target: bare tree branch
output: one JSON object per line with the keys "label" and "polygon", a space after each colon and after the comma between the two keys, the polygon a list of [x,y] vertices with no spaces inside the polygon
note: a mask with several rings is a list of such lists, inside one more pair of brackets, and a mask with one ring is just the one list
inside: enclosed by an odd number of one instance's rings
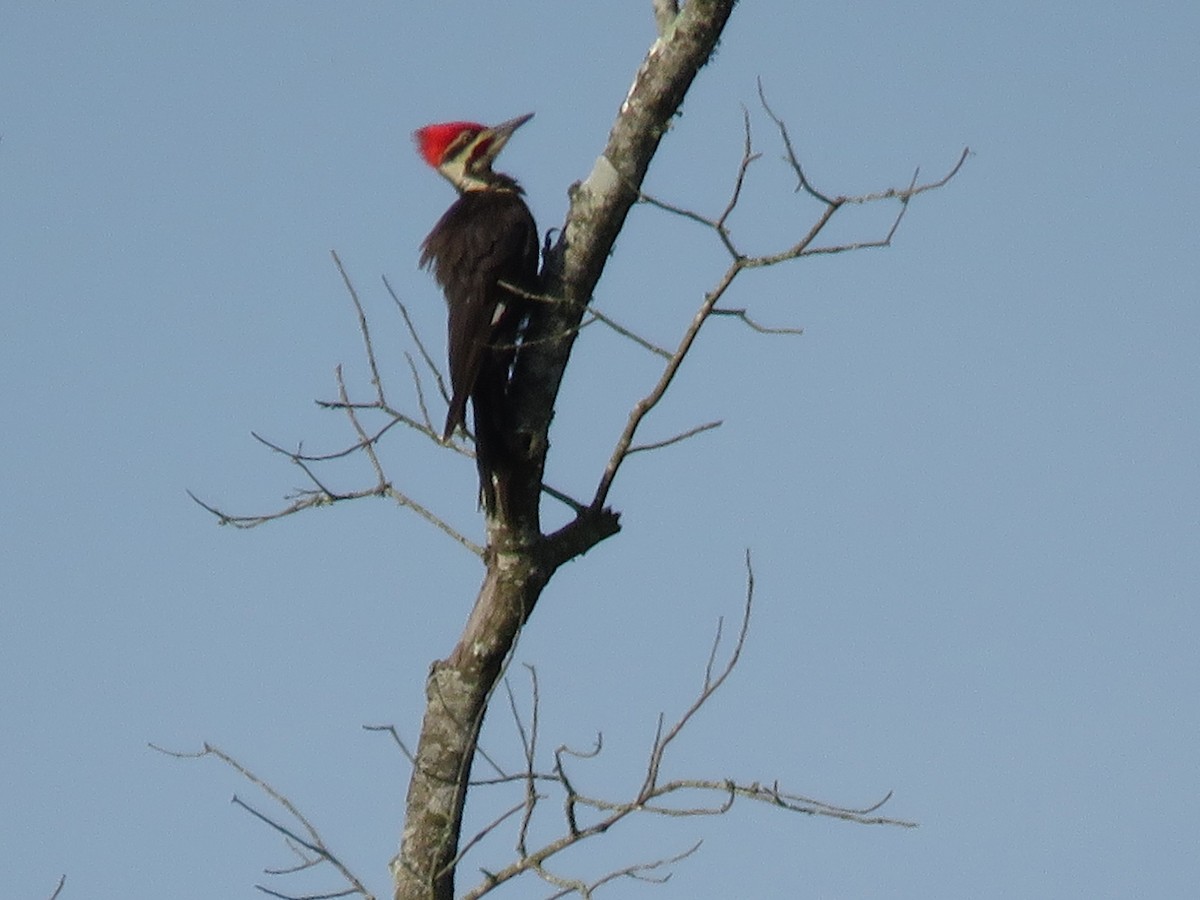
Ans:
{"label": "bare tree branch", "polygon": [[[288,498],[291,503],[270,513],[251,515],[231,514],[201,500],[193,492],[187,491],[192,500],[216,517],[219,523],[241,528],[251,528],[313,508],[368,497],[388,497],[402,507],[409,509],[479,557],[484,556],[483,548],[453,527],[444,519],[403,491],[396,488],[387,475],[376,449],[381,439],[397,424],[405,425],[440,444],[439,436],[432,426],[416,366],[408,359],[424,421],[420,422],[391,408],[386,399],[367,318],[360,299],[336,252],[332,256],[354,305],[376,396],[373,402],[359,403],[351,401],[341,365],[335,366],[335,381],[338,391],[337,401],[317,401],[321,408],[340,411],[345,414],[357,438],[353,444],[335,452],[317,455],[304,453],[302,446],[291,451],[253,432],[254,439],[274,452],[282,455],[303,471],[313,488],[295,490]],[[314,465],[348,457],[356,453],[364,453],[377,481],[373,486],[350,491],[336,491],[329,487],[314,469]],[[369,434],[358,414],[365,410],[377,410],[389,416],[389,422]],[[393,292],[393,297],[404,313],[414,339],[425,352],[403,306]],[[470,452],[456,446],[457,451],[471,457]]]}
{"label": "bare tree branch", "polygon": [[401,313],[409,334],[434,378],[444,402],[449,405],[451,398],[442,372],[428,351],[419,333],[415,327],[406,306],[400,299],[385,276],[382,280],[386,289]]}
{"label": "bare tree branch", "polygon": [[628,450],[627,455],[631,455],[640,452],[660,449],[683,441],[700,433],[720,427],[724,423],[720,420],[716,420],[693,427],[669,438],[655,442],[631,446]]}
{"label": "bare tree branch", "polygon": [[380,485],[387,485],[387,478],[375,450],[375,444],[370,439],[359,421],[356,410],[351,406],[345,385],[342,368],[340,364],[335,369],[336,380],[338,388],[339,400],[344,404],[344,408],[353,428],[359,439],[359,443],[371,464]]}
{"label": "bare tree branch", "polygon": [[[584,896],[589,897],[599,888],[620,878],[626,877],[655,884],[662,884],[670,881],[671,873],[660,876],[646,874],[679,862],[689,857],[699,850],[703,842],[698,840],[693,846],[677,855],[649,862],[634,864],[608,873],[587,885]],[[564,890],[551,895],[547,900],[554,900],[568,895],[572,890]]]}
{"label": "bare tree branch", "polygon": [[720,641],[723,622],[719,623],[717,633],[705,672],[703,688],[693,703],[676,722],[666,734],[656,739],[650,758],[646,778],[638,799],[651,797],[656,789],[662,759],[668,747],[696,713],[724,683],[739,661],[748,631],[753,602],[754,588],[754,574],[749,550],[744,554],[747,573],[747,587],[742,621],[733,650],[723,669],[713,678],[713,666]]}
{"label": "bare tree branch", "polygon": [[621,325],[607,315],[602,313],[592,305],[587,305],[587,312],[593,319],[602,323],[618,334],[632,341],[641,347],[661,357],[670,359],[670,352],[633,331]]}
{"label": "bare tree branch", "polygon": [[523,857],[527,852],[526,844],[528,829],[540,795],[536,792],[534,770],[538,733],[540,698],[536,671],[532,666],[526,665],[531,681],[531,704],[530,727],[527,733],[517,707],[508,678],[504,680],[505,688],[509,699],[511,712],[521,740],[525,765],[524,770],[525,792],[524,811],[517,839],[516,850]]}
{"label": "bare tree branch", "polygon": [[421,413],[424,426],[431,433],[435,433],[434,425],[425,401],[424,392],[419,373],[410,354],[406,352],[405,359],[408,364],[415,389],[419,408]]}
{"label": "bare tree branch", "polygon": [[750,165],[761,158],[761,154],[753,152],[749,112],[743,106],[744,147],[742,157],[740,161],[729,200],[719,216],[714,219],[687,208],[666,202],[647,193],[639,188],[637,192],[639,201],[667,212],[696,222],[713,230],[721,241],[732,259],[739,260],[745,255],[733,244],[732,236],[726,222],[739,203],[746,176]]}
{"label": "bare tree branch", "polygon": [[[348,276],[336,251],[331,250],[331,255],[355,308],[367,358],[371,373],[371,383],[376,389],[378,399],[380,406],[386,406],[383,385],[376,360],[369,328],[367,318],[357,292]],[[339,367],[339,382],[340,380],[340,365]]]}
{"label": "bare tree branch", "polygon": [[833,200],[813,187],[805,175],[796,155],[788,132],[782,120],[775,115],[767,102],[761,78],[757,80],[758,93],[761,104],[768,115],[778,128],[785,148],[787,157],[799,180],[798,190],[803,190],[819,201],[828,206],[836,205],[837,201]]}
{"label": "bare tree branch", "polygon": [[[745,552],[746,584],[742,618],[735,641],[724,661],[718,662],[725,629],[720,621],[704,667],[703,681],[695,699],[668,728],[660,716],[641,782],[629,800],[612,800],[580,794],[568,771],[566,757],[597,759],[603,746],[599,735],[593,749],[579,752],[560,745],[553,753],[554,765],[548,773],[535,770],[537,712],[540,701],[532,668],[533,688],[528,729],[509,688],[509,710],[516,723],[526,771],[507,778],[488,781],[491,786],[523,782],[522,822],[519,828],[516,859],[499,870],[485,870],[485,879],[463,896],[475,899],[530,871],[559,889],[554,898],[574,894],[585,897],[618,877],[659,868],[690,855],[696,847],[677,857],[617,868],[593,882],[551,871],[546,864],[562,851],[607,832],[632,814],[646,814],[677,818],[723,815],[740,798],[756,801],[788,812],[833,818],[859,824],[915,827],[913,822],[876,815],[879,808],[891,798],[891,792],[866,808],[842,807],[780,789],[779,783],[742,782],[731,778],[680,778],[664,781],[659,777],[669,748],[727,680],[740,661],[749,630],[755,587],[750,551]],[[555,784],[562,792],[564,833],[533,850],[528,847],[530,825],[541,798],[536,784]],[[584,824],[577,811],[582,807],[600,812],[600,818]]]}
{"label": "bare tree branch", "polygon": [[[703,224],[715,232],[731,256],[731,263],[716,285],[706,295],[655,385],[630,411],[625,428],[618,438],[595,492],[591,505],[593,509],[603,508],[621,464],[634,452],[651,445],[634,446],[633,439],[646,415],[655,408],[667,391],[705,323],[712,315],[733,316],[760,333],[796,334],[800,329],[770,329],[758,324],[744,310],[722,309],[716,305],[743,269],[770,267],[805,255],[838,253],[890,245],[912,197],[944,185],[960,170],[969,152],[965,150],[953,168],[941,180],[919,185],[915,175],[906,189],[893,188],[869,194],[831,198],[813,187],[796,156],[786,125],[769,107],[760,80],[759,93],[764,109],[779,131],[789,162],[799,181],[799,187],[824,204],[823,210],[804,236],[784,251],[764,255],[748,256],[738,249],[726,224],[738,204],[750,164],[760,157],[752,148],[749,114],[743,109],[744,149],[730,197],[719,217],[715,219],[653,197],[638,189],[639,200],[675,215]],[[840,208],[847,204],[863,204],[890,199],[898,200],[901,207],[884,238],[837,245],[813,247],[813,243]]]}
{"label": "bare tree branch", "polygon": [[[559,304],[574,305],[621,336],[630,340],[639,346],[655,354],[670,359],[670,352],[597,310],[591,303],[580,303],[561,297],[555,297],[531,291],[506,281],[500,281],[499,284],[512,293],[532,302],[546,304]],[[569,332],[562,332],[558,334],[521,342],[520,346],[532,346],[531,341],[542,342],[557,340],[565,336]],[[573,328],[575,334],[590,323],[591,319]]]}
{"label": "bare tree branch", "polygon": [[[198,505],[216,517],[221,525],[229,525],[241,529],[248,529],[316,507],[330,506],[336,503],[372,497],[388,497],[399,505],[410,509],[477,556],[484,557],[484,548],[461,533],[422,504],[387,483],[378,484],[370,488],[354,491],[334,493],[316,482],[319,486],[318,491],[298,490],[291,495],[296,498],[290,505],[271,513],[252,515],[237,515],[228,513],[203,501],[189,490],[188,495]],[[312,477],[312,473],[300,459],[293,460]]]}
{"label": "bare tree branch", "polygon": [[797,327],[778,327],[764,326],[750,317],[746,309],[713,308],[711,315],[716,316],[725,316],[735,318],[741,321],[756,332],[764,334],[791,335],[804,335],[804,329]]}
{"label": "bare tree branch", "polygon": [[385,732],[389,733],[400,751],[405,756],[409,763],[415,765],[415,757],[401,738],[394,725],[362,725],[364,730],[372,732]]}
{"label": "bare tree branch", "polygon": [[635,434],[643,419],[662,399],[682,364],[709,314],[743,266],[742,261],[734,261],[715,289],[709,292],[681,339],[678,347],[667,364],[657,383],[647,395],[636,403],[628,418],[626,426],[619,437],[593,497],[591,509],[598,510],[604,507],[613,482],[621,465],[629,455]]}
{"label": "bare tree branch", "polygon": [[526,801],[522,800],[508,809],[478,832],[475,836],[464,842],[450,865],[456,867],[469,852],[485,838],[507,820],[517,813],[528,807]]}
{"label": "bare tree branch", "polygon": [[[282,873],[294,872],[324,862],[335,868],[349,887],[336,893],[298,895],[298,900],[318,900],[322,898],[358,895],[371,900],[375,898],[344,863],[329,848],[316,828],[299,810],[290,799],[233,757],[215,746],[205,742],[201,751],[193,752],[172,751],[153,744],[149,745],[157,751],[178,759],[197,759],[206,756],[214,756],[263,792],[299,824],[307,837],[302,837],[293,829],[254,808],[234,794],[232,802],[286,837],[290,847],[305,861],[305,865],[275,871]],[[291,897],[259,885],[259,891],[278,897]],[[314,854],[315,859],[310,859],[299,853],[298,846]],[[268,874],[273,874],[272,870],[266,870]]]}
{"label": "bare tree branch", "polygon": [[[721,424],[713,421],[656,442],[635,443],[642,422],[665,396],[710,316],[731,316],[760,333],[797,333],[797,329],[762,327],[744,311],[720,304],[742,270],[766,267],[808,255],[890,245],[912,197],[947,183],[962,166],[968,151],[942,180],[861,195],[832,197],[814,188],[798,159],[786,127],[758,93],[802,190],[824,206],[808,229],[781,251],[750,256],[739,248],[728,224],[742,197],[751,166],[761,155],[753,150],[749,111],[743,109],[744,147],[728,199],[716,218],[647,196],[641,189],[649,164],[698,71],[711,57],[736,0],[653,0],[658,36],[643,59],[591,175],[571,188],[570,208],[555,245],[547,241],[540,281],[504,387],[509,445],[496,459],[491,476],[505,495],[485,510],[486,551],[395,487],[380,456],[380,441],[398,423],[440,444],[426,401],[420,367],[406,353],[420,417],[400,413],[387,402],[365,309],[336,252],[333,257],[356,311],[376,399],[353,402],[340,366],[335,370],[338,398],[318,405],[345,413],[356,438],[349,447],[319,457],[261,441],[301,469],[310,485],[288,497],[291,505],[264,516],[231,516],[194,498],[223,523],[247,528],[309,508],[369,496],[385,496],[411,509],[482,558],[487,568],[475,604],[451,653],[431,667],[426,684],[426,707],[418,746],[411,753],[391,726],[371,728],[389,731],[412,765],[401,844],[391,864],[395,900],[452,900],[456,868],[486,836],[517,814],[516,859],[464,895],[476,898],[529,871],[559,890],[585,896],[621,876],[637,877],[687,855],[614,869],[595,882],[564,877],[546,867],[559,852],[607,831],[634,813],[679,817],[722,814],[742,797],[788,810],[870,824],[908,824],[859,810],[829,805],[754,782],[706,778],[662,780],[663,762],[673,742],[724,683],[739,660],[748,629],[755,579],[748,552],[745,614],[729,657],[718,663],[723,626],[719,626],[696,700],[671,724],[662,716],[633,797],[617,801],[579,794],[567,769],[601,753],[600,739],[589,755],[557,748],[551,772],[537,771],[539,689],[534,678],[528,729],[510,690],[509,700],[522,746],[523,770],[507,773],[479,747],[479,730],[498,680],[504,676],[519,634],[558,567],[619,531],[620,517],[606,503],[623,461],[635,453],[668,447]],[[728,267],[701,299],[671,352],[589,306],[626,216],[638,200],[712,229],[730,257]],[[630,411],[589,502],[583,503],[543,483],[550,424],[566,364],[579,331],[595,320],[665,361],[657,380]],[[826,247],[815,243],[843,205],[898,200],[900,210],[883,238]],[[301,863],[288,871],[303,871],[322,862],[339,865],[312,828],[283,797],[207,743],[201,755],[215,754],[269,793],[302,827],[278,822],[238,800],[238,804],[283,835]],[[465,843],[461,840],[464,801],[471,786],[515,791],[519,781],[522,798]],[[325,484],[326,464],[359,453],[365,456],[377,483],[365,489],[338,493]],[[533,818],[551,814],[540,790],[562,791],[565,834],[532,850]],[[445,381],[401,301],[384,280],[443,399],[449,399]],[[543,495],[559,500],[574,512],[574,519],[548,535],[541,526]],[[475,756],[490,762],[498,778],[471,781]],[[453,451],[471,457],[469,444],[450,443]],[[388,418],[380,428],[369,409]]]}

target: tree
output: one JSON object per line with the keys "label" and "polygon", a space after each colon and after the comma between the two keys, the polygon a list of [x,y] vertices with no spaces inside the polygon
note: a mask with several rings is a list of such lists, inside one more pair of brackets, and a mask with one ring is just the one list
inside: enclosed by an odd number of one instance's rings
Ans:
{"label": "tree", "polygon": [[[250,527],[313,507],[369,496],[388,496],[417,512],[478,553],[486,568],[474,607],[452,652],[433,664],[426,686],[426,709],[412,765],[401,847],[391,866],[396,900],[454,897],[456,866],[473,843],[460,834],[480,727],[519,634],[557,570],[620,531],[619,513],[607,506],[610,490],[628,456],[680,441],[720,423],[708,423],[652,444],[636,444],[641,424],[669,390],[702,328],[715,316],[730,316],[759,332],[788,332],[761,326],[744,311],[721,305],[740,273],[805,257],[889,245],[913,196],[945,184],[965,161],[966,152],[942,179],[855,197],[827,195],[812,185],[795,153],[785,123],[774,114],[760,88],[761,106],[778,135],[800,190],[819,202],[821,211],[809,228],[778,253],[745,254],[727,225],[756,154],[746,114],[744,152],[727,205],[715,218],[645,195],[640,188],[653,157],[697,73],[712,56],[734,5],[733,0],[690,0],[680,11],[672,0],[655,0],[658,35],[639,68],[593,172],[571,188],[568,217],[544,255],[539,292],[529,295],[533,309],[520,345],[510,387],[515,416],[513,442],[522,451],[506,462],[510,501],[486,516],[486,546],[480,548],[396,487],[379,454],[382,440],[399,423],[438,441],[415,365],[420,415],[396,410],[386,397],[363,306],[349,277],[341,271],[357,309],[376,396],[367,402],[353,401],[338,370],[338,399],[323,405],[346,415],[356,435],[351,446],[317,457],[267,444],[304,470],[313,485],[282,510],[261,516],[234,516],[203,503],[224,524]],[[740,784],[721,777],[662,782],[658,767],[670,743],[735,666],[746,632],[753,592],[753,574],[748,554],[745,616],[731,655],[718,665],[716,645],[697,702],[671,726],[661,725],[641,784],[626,802],[589,799],[576,792],[567,769],[568,750],[556,752],[552,769],[540,772],[536,763],[536,705],[527,723],[512,707],[522,729],[526,770],[504,779],[524,786],[524,797],[493,825],[513,816],[520,821],[517,858],[504,870],[490,873],[465,896],[476,897],[531,870],[566,892],[585,896],[617,875],[637,875],[647,866],[634,864],[590,884],[552,874],[544,864],[556,853],[641,812],[708,814],[723,812],[740,795],[790,809],[872,823],[908,824],[874,815],[876,809],[846,810],[785,792],[776,785]],[[628,212],[639,201],[710,228],[729,256],[728,268],[703,298],[673,351],[658,347],[596,311],[589,303]],[[632,410],[590,498],[581,501],[543,483],[554,403],[580,327],[594,319],[605,323],[665,361],[659,378]],[[245,806],[287,836],[307,866],[323,862],[337,866],[349,885],[345,893],[369,894],[288,800],[219,749],[206,745],[203,753],[217,756],[259,785],[300,824],[290,827]],[[895,201],[899,209],[888,233],[876,239],[832,245],[817,244],[825,226],[845,205]],[[563,837],[540,847],[527,846],[526,829],[540,798],[536,785],[548,782],[564,792],[566,811]],[[353,493],[336,493],[327,488],[318,473],[321,466],[359,452],[371,460],[378,482]],[[540,512],[544,496],[570,508],[571,521],[551,533],[543,533]],[[662,798],[686,792],[715,792],[717,800],[667,808]],[[371,433],[362,420],[366,410],[386,415],[386,426]],[[412,335],[434,375],[438,372],[414,328]],[[576,812],[588,806],[597,814],[586,822]]]}

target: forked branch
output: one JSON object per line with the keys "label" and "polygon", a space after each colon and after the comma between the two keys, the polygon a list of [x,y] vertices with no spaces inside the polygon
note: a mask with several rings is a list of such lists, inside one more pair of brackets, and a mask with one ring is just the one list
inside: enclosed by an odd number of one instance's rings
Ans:
{"label": "forked branch", "polygon": [[[763,326],[750,317],[745,309],[722,308],[718,304],[744,269],[765,268],[805,256],[838,253],[890,246],[912,198],[919,194],[944,186],[958,173],[970,152],[966,148],[949,172],[934,182],[918,183],[919,169],[905,188],[895,188],[854,196],[829,196],[812,185],[797,156],[785,123],[769,107],[760,81],[759,95],[764,111],[777,128],[789,164],[798,180],[798,188],[824,205],[807,232],[784,250],[755,255],[745,253],[737,244],[727,221],[739,204],[749,168],[762,155],[754,151],[749,114],[743,109],[744,145],[729,199],[718,216],[714,217],[656,198],[638,189],[640,202],[698,223],[714,232],[730,256],[730,263],[718,282],[707,292],[651,390],[634,405],[610,455],[590,504],[592,509],[603,508],[620,467],[629,456],[638,451],[675,443],[679,438],[645,444],[634,444],[634,439],[644,419],[662,400],[707,321],[715,315],[734,318],[758,333],[792,335],[803,333],[799,328]],[[848,204],[860,205],[888,200],[899,201],[899,209],[887,232],[880,238],[833,245],[815,245],[816,240],[839,210]],[[684,433],[686,437],[707,429],[703,426]]]}
{"label": "forked branch", "polygon": [[318,900],[337,897],[360,896],[369,900],[374,900],[374,896],[357,877],[328,846],[317,829],[289,798],[230,755],[213,745],[204,742],[202,749],[196,752],[171,751],[150,743],[152,748],[169,756],[181,759],[196,759],[208,756],[215,757],[261,791],[287,814],[295,824],[290,825],[259,810],[235,794],[231,802],[283,836],[287,847],[298,857],[299,862],[286,867],[264,870],[265,874],[273,876],[286,876],[327,864],[337,871],[345,883],[345,887],[334,892],[298,894],[286,894],[261,885],[255,886],[265,894],[290,900]]}
{"label": "forked branch", "polygon": [[[330,253],[355,310],[374,397],[364,401],[351,399],[341,364],[335,367],[336,400],[316,400],[317,408],[344,413],[354,436],[353,442],[330,452],[309,453],[300,444],[293,450],[253,432],[254,439],[301,470],[309,485],[286,496],[287,504],[270,512],[246,515],[231,513],[203,500],[189,490],[190,499],[217,518],[219,524],[249,529],[308,510],[370,497],[385,497],[412,511],[481,558],[484,549],[408,493],[396,486],[379,454],[380,444],[399,425],[467,458],[475,457],[470,445],[453,441],[443,445],[427,405],[422,375],[411,354],[405,353],[419,414],[417,418],[394,407],[387,396],[369,321],[359,294],[336,252]],[[372,484],[351,490],[335,490],[317,470],[327,464],[358,455],[364,456],[375,478]],[[383,284],[399,311],[422,362],[444,402],[449,402],[444,376],[430,354],[407,309],[385,277]],[[542,492],[570,507],[577,514],[588,509],[588,505],[546,484]],[[656,352],[671,355],[608,319],[609,326]],[[368,429],[364,416],[383,417],[383,424]],[[595,318],[606,318],[593,311]]]}
{"label": "forked branch", "polygon": [[[661,775],[669,750],[736,669],[745,647],[754,603],[755,582],[751,556],[745,553],[746,587],[741,620],[730,651],[723,656],[724,624],[719,622],[696,698],[669,726],[660,717],[642,775],[630,798],[621,800],[590,796],[580,791],[570,770],[570,760],[597,760],[604,746],[599,734],[592,748],[580,751],[561,746],[554,750],[552,768],[538,769],[540,731],[540,688],[535,669],[527,666],[530,677],[530,709],[524,716],[510,684],[505,680],[509,711],[515,724],[521,762],[519,770],[505,771],[493,763],[497,776],[471,781],[475,789],[519,788],[520,797],[504,805],[504,811],[462,844],[452,862],[456,867],[489,835],[516,818],[513,860],[499,869],[484,869],[484,878],[462,896],[473,900],[530,872],[558,890],[553,897],[572,895],[589,898],[599,888],[623,877],[657,879],[660,871],[694,853],[700,843],[677,855],[620,866],[598,877],[584,878],[559,872],[550,865],[564,850],[605,833],[633,814],[648,814],[674,818],[722,815],[739,799],[752,800],[789,812],[840,819],[858,824],[915,827],[911,821],[879,815],[878,811],[891,797],[891,791],[866,808],[837,805],[783,789],[778,781],[744,781],[732,778],[679,778],[664,780]],[[561,796],[562,831],[559,836],[534,848],[530,839],[536,818],[543,833],[550,813],[545,801],[555,792]],[[373,730],[388,731],[411,763],[412,757],[392,726],[372,726]]]}

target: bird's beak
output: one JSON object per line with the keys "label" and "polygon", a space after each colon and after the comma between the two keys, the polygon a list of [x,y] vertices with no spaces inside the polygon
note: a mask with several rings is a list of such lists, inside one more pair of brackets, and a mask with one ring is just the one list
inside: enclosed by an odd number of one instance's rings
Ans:
{"label": "bird's beak", "polygon": [[476,141],[488,140],[486,154],[487,159],[491,160],[495,158],[514,132],[533,117],[533,112],[514,118],[485,130]]}
{"label": "bird's beak", "polygon": [[489,130],[506,140],[518,128],[533,118],[534,114],[533,112],[519,116],[493,127]]}

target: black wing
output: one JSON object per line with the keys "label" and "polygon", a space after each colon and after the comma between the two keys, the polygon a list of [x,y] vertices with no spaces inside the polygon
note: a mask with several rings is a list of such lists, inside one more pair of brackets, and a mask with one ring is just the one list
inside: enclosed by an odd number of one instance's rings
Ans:
{"label": "black wing", "polygon": [[[538,261],[538,233],[532,216],[517,191],[504,191],[471,191],[461,196],[440,219],[422,245],[421,265],[431,267],[448,303],[448,351],[452,396],[443,439],[448,439],[464,420],[467,398],[475,393],[482,372],[490,380],[506,380],[523,300],[500,286],[501,281],[531,289],[536,280]],[[495,396],[500,385],[490,385],[486,396]],[[475,401],[477,418],[480,412],[482,393]]]}

